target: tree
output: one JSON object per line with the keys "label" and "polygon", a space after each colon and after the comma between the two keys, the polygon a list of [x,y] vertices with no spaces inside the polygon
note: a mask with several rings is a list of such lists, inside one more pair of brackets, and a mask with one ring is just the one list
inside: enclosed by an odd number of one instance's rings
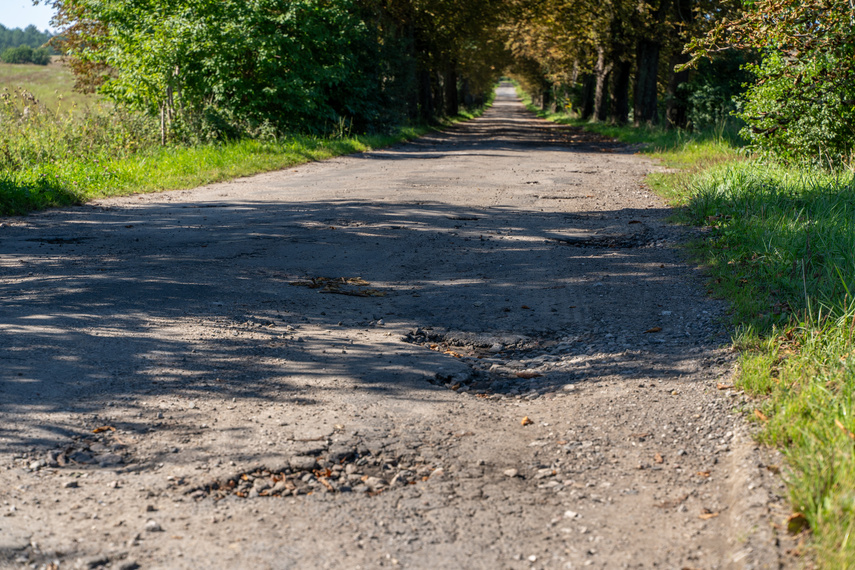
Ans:
{"label": "tree", "polygon": [[757,80],[744,96],[744,109],[739,115],[749,125],[742,132],[757,148],[785,161],[842,164],[850,159],[855,143],[855,5],[835,0],[757,0],[747,4],[744,11],[736,18],[720,20],[709,36],[692,41],[693,63],[724,50],[754,50],[763,57],[760,63],[747,65]]}

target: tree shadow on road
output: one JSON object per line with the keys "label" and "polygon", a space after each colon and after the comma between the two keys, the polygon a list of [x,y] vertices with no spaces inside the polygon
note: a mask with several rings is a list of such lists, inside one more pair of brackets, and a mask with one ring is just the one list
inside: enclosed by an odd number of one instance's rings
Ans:
{"label": "tree shadow on road", "polygon": [[[439,204],[381,204],[344,200],[339,202],[152,204],[93,212],[89,207],[51,213],[39,230],[6,227],[2,248],[2,368],[0,440],[7,449],[48,446],[81,430],[68,415],[91,415],[92,428],[112,406],[133,407],[138,398],[151,396],[274,401],[286,406],[315,406],[335,391],[366,391],[406,401],[421,401],[444,366],[452,376],[469,367],[485,393],[516,394],[605,378],[636,383],[639,378],[678,378],[698,351],[715,346],[713,317],[698,310],[703,290],[690,283],[675,251],[675,230],[661,224],[668,211],[651,209],[567,214],[504,208],[463,208]],[[466,356],[476,360],[495,358],[517,362],[555,356],[566,366],[526,379],[522,369],[481,370],[466,364]],[[522,339],[499,347],[440,341],[441,352],[428,337],[402,342],[402,334],[416,329],[441,334],[465,332],[492,339],[516,335]],[[644,239],[617,246],[583,240],[595,226],[634,236],[628,222],[649,229]],[[296,284],[316,278],[361,278],[368,283],[351,295]],[[149,430],[148,418],[127,429]],[[377,331],[392,333],[378,342]]]}

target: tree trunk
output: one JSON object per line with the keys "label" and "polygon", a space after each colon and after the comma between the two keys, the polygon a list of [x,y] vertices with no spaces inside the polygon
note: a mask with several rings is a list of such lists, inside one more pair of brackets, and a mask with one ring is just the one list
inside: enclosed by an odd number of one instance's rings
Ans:
{"label": "tree trunk", "polygon": [[445,113],[448,117],[457,115],[459,111],[458,88],[458,80],[456,64],[453,61],[448,67],[444,77],[444,93]]}
{"label": "tree trunk", "polygon": [[637,66],[635,87],[634,122],[636,126],[647,124],[654,125],[658,123],[658,111],[657,86],[659,58],[661,47],[659,43],[645,38],[638,41],[636,52],[637,60]]}
{"label": "tree trunk", "polygon": [[600,46],[598,49],[598,56],[595,68],[595,82],[593,112],[592,120],[601,121],[605,121],[607,114],[607,99],[608,95],[607,82],[613,65],[610,61],[607,65],[605,59],[606,56],[604,47]]}
{"label": "tree trunk", "polygon": [[670,129],[675,128],[686,128],[688,121],[688,102],[684,92],[679,87],[689,81],[689,70],[685,70],[678,72],[674,72],[674,67],[687,62],[689,58],[686,54],[675,54],[671,61],[671,68],[669,77],[669,81],[666,92],[666,127]]}
{"label": "tree trunk", "polygon": [[[689,81],[689,70],[678,72],[673,71],[675,66],[688,62],[690,58],[688,54],[676,53],[671,58],[669,74],[669,80],[666,92],[667,96],[666,103],[666,116],[667,128],[684,128],[688,126],[688,103],[685,92],[679,87]],[[693,0],[677,0],[674,5],[676,20],[687,26],[691,25],[694,18],[693,7]],[[678,26],[676,37],[678,45],[684,45],[689,38],[681,33]]]}
{"label": "tree trunk", "polygon": [[592,117],[594,110],[594,102],[596,82],[595,76],[592,74],[584,74],[582,77],[582,82],[583,86],[581,99],[581,119],[586,120]]}
{"label": "tree trunk", "polygon": [[437,71],[429,76],[432,78],[431,89],[433,100],[434,119],[445,112],[444,82],[444,73],[441,71]]}
{"label": "tree trunk", "polygon": [[418,75],[419,107],[419,115],[422,120],[427,121],[431,121],[434,116],[434,103],[431,85],[431,75],[429,70],[419,70]]}
{"label": "tree trunk", "polygon": [[471,91],[470,81],[468,78],[464,77],[461,83],[460,94],[460,99],[465,107],[472,107],[474,100]]}
{"label": "tree trunk", "polygon": [[622,125],[628,123],[629,107],[629,90],[632,65],[630,61],[619,61],[616,66],[612,79],[611,91],[612,90],[610,110],[610,120],[617,124]]}

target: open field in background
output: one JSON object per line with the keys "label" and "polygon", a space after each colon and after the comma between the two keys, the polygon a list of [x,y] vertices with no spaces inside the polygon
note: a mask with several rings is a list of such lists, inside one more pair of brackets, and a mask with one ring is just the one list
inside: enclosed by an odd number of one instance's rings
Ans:
{"label": "open field in background", "polygon": [[12,90],[19,88],[23,88],[30,92],[49,109],[53,111],[69,110],[98,104],[98,100],[95,96],[87,95],[73,91],[74,80],[70,70],[61,63],[58,57],[54,56],[52,63],[46,66],[23,64],[10,64],[0,63],[0,88]]}
{"label": "open field in background", "polygon": [[[0,117],[5,127],[0,134],[0,215],[18,215],[44,208],[82,203],[100,197],[189,188],[332,157],[386,146],[417,137],[436,127],[418,125],[403,127],[392,133],[369,135],[312,136],[296,135],[264,140],[238,140],[195,145],[160,145],[158,126],[153,119],[123,113],[100,101],[96,96],[85,96],[72,91],[73,81],[69,71],[57,62],[48,66],[18,65],[0,65],[0,79],[9,90],[4,104],[0,105]],[[474,118],[482,109],[447,118],[443,124]]]}
{"label": "open field in background", "polygon": [[[675,219],[699,227],[701,237],[690,245],[690,253],[709,270],[709,293],[730,301],[734,349],[742,351],[737,385],[755,398],[753,405],[743,411],[751,421],[761,424],[758,440],[783,449],[789,464],[784,470],[794,514],[789,521],[777,521],[795,534],[793,552],[812,554],[820,568],[855,568],[855,294],[855,179],[851,171],[837,172],[812,171],[771,164],[747,156],[732,132],[693,133],[584,123],[564,115],[538,114],[556,122],[574,124],[639,146],[639,151],[662,160],[673,172],[652,174],[647,183],[679,209]],[[813,532],[808,541],[800,534],[805,525]]]}

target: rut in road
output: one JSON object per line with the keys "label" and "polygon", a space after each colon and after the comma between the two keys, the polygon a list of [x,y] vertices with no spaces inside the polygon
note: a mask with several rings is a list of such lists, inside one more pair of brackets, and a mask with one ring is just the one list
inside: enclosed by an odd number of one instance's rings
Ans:
{"label": "rut in road", "polygon": [[187,191],[105,200],[82,207],[5,220],[0,228],[0,360],[0,478],[5,516],[0,519],[0,566],[59,562],[60,567],[171,568],[578,568],[777,568],[791,564],[782,553],[789,543],[770,524],[783,516],[778,458],[754,445],[736,409],[749,404],[727,385],[734,361],[721,322],[726,307],[705,297],[702,275],[685,261],[678,246],[692,230],[667,224],[668,208],[642,184],[655,164],[610,140],[533,118],[505,85],[485,116],[413,143]]}

